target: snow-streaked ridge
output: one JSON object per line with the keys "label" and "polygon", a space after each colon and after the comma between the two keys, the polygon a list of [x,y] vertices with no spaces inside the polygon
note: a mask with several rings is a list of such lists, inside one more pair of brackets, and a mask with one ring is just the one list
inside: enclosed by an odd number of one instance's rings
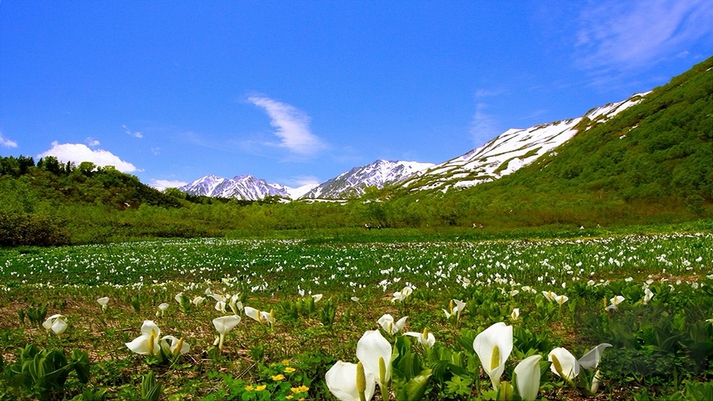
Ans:
{"label": "snow-streaked ridge", "polygon": [[304,195],[303,198],[316,199],[316,198],[331,199],[342,199],[350,197],[356,197],[362,195],[367,187],[373,187],[382,188],[386,185],[396,183],[419,174],[435,165],[431,163],[424,163],[408,161],[389,161],[380,159],[368,165],[359,167],[355,167],[348,171],[321,184]]}
{"label": "snow-streaked ridge", "polygon": [[363,194],[366,188],[372,186],[382,189],[384,185],[395,183],[420,173],[434,166],[434,164],[405,161],[394,161],[378,160],[368,165],[354,168],[321,184],[309,184],[295,188],[278,184],[273,184],[249,175],[243,175],[228,179],[210,175],[198,179],[180,188],[181,191],[194,195],[202,195],[212,197],[234,198],[246,200],[260,200],[270,196],[277,196],[287,199],[344,199]]}
{"label": "snow-streaked ridge", "polygon": [[260,200],[270,196],[290,197],[290,191],[294,191],[295,189],[276,184],[271,184],[262,179],[258,179],[250,175],[242,175],[229,179],[218,177],[214,175],[208,175],[179,188],[182,191],[194,195],[202,195],[212,197],[234,198],[245,200]]}
{"label": "snow-streaked ridge", "polygon": [[591,110],[581,117],[534,126],[526,129],[510,129],[482,146],[470,151],[463,155],[439,164],[420,175],[404,180],[403,186],[412,190],[430,190],[437,189],[444,192],[452,188],[463,188],[494,180],[514,172],[524,166],[533,162],[540,157],[573,137],[578,131],[578,126],[585,118],[589,120],[584,129],[589,129],[592,125],[606,121],[622,111],[642,101],[646,93],[642,93],[620,102],[612,103]]}

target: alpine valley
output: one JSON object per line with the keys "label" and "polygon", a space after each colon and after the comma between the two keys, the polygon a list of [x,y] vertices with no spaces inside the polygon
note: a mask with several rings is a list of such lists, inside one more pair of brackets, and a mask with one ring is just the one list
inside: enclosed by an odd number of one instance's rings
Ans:
{"label": "alpine valley", "polygon": [[[182,188],[169,188],[161,192],[110,166],[97,166],[87,160],[77,165],[49,156],[36,160],[32,157],[0,157],[0,246],[79,244],[130,240],[144,238],[246,236],[304,232],[337,233],[376,227],[414,230],[423,232],[456,231],[461,235],[496,235],[509,230],[562,230],[581,234],[580,227],[605,230],[619,227],[698,222],[710,232],[713,226],[713,62],[712,57],[651,91],[593,109],[576,118],[507,131],[478,148],[436,165],[416,162],[378,160],[366,166],[356,167],[319,185],[295,188],[272,184],[247,174],[228,179],[214,176],[203,177]],[[472,227],[483,227],[482,234],[476,234]]]}
{"label": "alpine valley", "polygon": [[228,179],[208,174],[178,189],[191,195],[240,199],[245,200],[259,200],[274,196],[286,199],[322,199],[335,200],[355,198],[364,194],[366,187],[381,189],[387,185],[420,191],[437,190],[446,191],[453,188],[465,188],[496,179],[514,172],[564,143],[582,130],[587,130],[594,125],[607,121],[622,111],[642,101],[646,97],[645,93],[634,95],[628,99],[592,109],[583,116],[566,120],[537,125],[526,129],[510,129],[485,144],[462,155],[439,164],[404,161],[377,160],[370,164],[352,169],[318,185],[307,185],[296,188],[267,182],[247,174]]}

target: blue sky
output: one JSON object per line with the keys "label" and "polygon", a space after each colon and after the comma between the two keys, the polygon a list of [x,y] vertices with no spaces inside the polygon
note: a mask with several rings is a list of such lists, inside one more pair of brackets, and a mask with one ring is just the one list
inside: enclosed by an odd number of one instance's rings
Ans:
{"label": "blue sky", "polygon": [[91,160],[98,164],[111,164],[155,186],[185,183],[209,174],[228,177],[245,174],[291,186],[326,180],[352,168],[383,159],[439,163],[472,150],[506,130],[580,116],[590,109],[659,86],[713,54],[713,2],[708,0],[564,1],[207,1],[1,0],[0,5],[0,156],[39,156],[53,154],[64,160]]}

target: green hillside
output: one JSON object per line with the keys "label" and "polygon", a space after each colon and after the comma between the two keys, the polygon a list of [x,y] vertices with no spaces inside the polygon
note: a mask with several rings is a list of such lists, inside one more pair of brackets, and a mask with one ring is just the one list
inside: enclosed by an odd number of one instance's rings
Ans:
{"label": "green hillside", "polygon": [[[441,196],[434,194],[439,209],[451,213],[457,224],[465,224],[468,219],[486,221],[491,224],[534,225],[558,223],[573,224],[602,224],[680,221],[710,216],[710,206],[713,199],[713,69],[713,57],[672,80],[669,84],[655,89],[639,104],[624,111],[604,124],[582,120],[579,133],[569,141],[530,165],[497,181]],[[410,194],[408,198],[423,198],[424,194]]]}
{"label": "green hillside", "polygon": [[[375,227],[416,229],[415,233],[457,232],[461,235],[495,235],[514,230],[549,229],[572,230],[581,226],[587,228],[684,222],[713,218],[713,63],[711,58],[648,94],[643,101],[604,123],[585,120],[580,123],[579,133],[569,141],[530,165],[496,181],[457,191],[442,192],[410,191],[397,187],[367,188],[366,194],[345,204],[296,202],[284,203],[277,199],[254,202],[190,196],[173,189],[162,193],[111,167],[98,168],[91,163],[63,164],[51,156],[38,161],[23,156],[0,158],[0,246],[74,244],[161,237],[230,236],[279,235],[348,232],[368,224]],[[479,234],[469,230],[473,227],[485,227]]]}

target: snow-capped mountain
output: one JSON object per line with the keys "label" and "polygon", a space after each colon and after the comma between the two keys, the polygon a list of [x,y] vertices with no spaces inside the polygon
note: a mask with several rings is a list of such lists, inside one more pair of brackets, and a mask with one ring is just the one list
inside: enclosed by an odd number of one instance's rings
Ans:
{"label": "snow-capped mountain", "polygon": [[355,167],[344,173],[321,184],[304,195],[303,198],[343,199],[362,195],[367,187],[373,186],[381,188],[388,184],[395,183],[419,174],[434,166],[432,163],[426,163],[402,161],[389,161],[380,159],[368,165],[360,167]]}
{"label": "snow-capped mountain", "polygon": [[289,199],[343,199],[363,194],[366,187],[373,186],[381,188],[385,185],[397,182],[422,172],[434,166],[434,164],[414,162],[378,160],[368,165],[354,168],[321,184],[310,184],[294,188],[278,184],[268,183],[264,180],[248,175],[237,176],[231,179],[226,179],[212,175],[204,176],[178,189],[189,194],[216,197],[234,198],[246,200],[259,200],[269,196],[278,196]]}
{"label": "snow-capped mountain", "polygon": [[404,187],[411,190],[440,190],[444,192],[452,188],[463,188],[494,180],[511,173],[528,164],[570,139],[582,129],[586,130],[593,125],[606,121],[622,111],[640,102],[647,93],[642,93],[620,102],[608,104],[591,110],[581,117],[534,126],[526,129],[510,129],[482,146],[463,155],[439,164],[420,175],[407,179],[403,183]]}
{"label": "snow-capped mountain", "polygon": [[591,110],[581,117],[538,125],[525,129],[510,129],[487,143],[460,156],[437,165],[429,163],[378,160],[366,166],[356,167],[319,185],[314,184],[295,188],[267,182],[249,175],[237,176],[229,180],[209,174],[178,189],[190,194],[251,200],[259,200],[269,196],[278,196],[288,199],[344,199],[362,195],[367,187],[373,186],[381,188],[388,184],[396,184],[412,191],[421,190],[439,190],[444,192],[453,188],[465,188],[484,182],[495,180],[533,162],[541,156],[552,151],[582,130],[586,130],[596,124],[606,121],[622,111],[640,102],[647,93],[642,93],[620,102],[612,103]]}
{"label": "snow-capped mountain", "polygon": [[[208,175],[194,181],[178,189],[182,191],[194,195],[203,195],[213,197],[235,198],[245,200],[258,200],[263,199],[269,196],[278,196],[289,198],[297,189],[284,186],[277,184],[271,184],[262,179],[258,179],[250,175],[243,175],[228,179],[223,178],[212,175]],[[302,190],[307,192],[308,188]]]}

